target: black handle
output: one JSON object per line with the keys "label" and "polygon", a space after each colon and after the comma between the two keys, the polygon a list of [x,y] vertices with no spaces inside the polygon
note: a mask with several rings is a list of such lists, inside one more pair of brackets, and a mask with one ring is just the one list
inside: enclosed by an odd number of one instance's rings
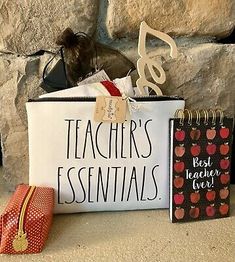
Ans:
{"label": "black handle", "polygon": [[60,54],[63,67],[63,71],[66,82],[65,85],[66,83],[66,88],[69,88],[69,82],[67,76],[66,68],[65,63],[63,51],[63,47],[61,47],[56,53],[48,62],[45,66],[43,70],[43,82],[45,85],[52,86],[52,87],[56,85],[56,87],[61,88],[65,89],[64,88],[64,85],[62,88],[61,86],[57,86],[57,84],[56,83],[51,81],[47,78],[46,79],[47,70],[49,66],[58,54]]}

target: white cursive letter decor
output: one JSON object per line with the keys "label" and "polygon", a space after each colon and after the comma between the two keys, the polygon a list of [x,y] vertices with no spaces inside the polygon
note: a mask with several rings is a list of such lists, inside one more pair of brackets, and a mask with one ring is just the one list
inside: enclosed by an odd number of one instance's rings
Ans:
{"label": "white cursive letter decor", "polygon": [[[171,49],[170,51],[170,55],[173,59],[177,57],[177,47],[173,39],[168,35],[159,31],[155,30],[151,28],[143,21],[140,26],[139,40],[138,47],[138,53],[140,57],[137,62],[137,70],[140,77],[139,78],[136,83],[139,90],[140,94],[145,95],[145,91],[144,87],[149,87],[155,91],[157,95],[162,95],[162,91],[161,90],[155,83],[149,82],[146,78],[145,71],[145,67],[147,66],[152,77],[154,81],[158,84],[163,84],[166,80],[166,75],[161,65],[156,61],[150,58],[146,52],[146,37],[148,33],[154,36],[155,36],[165,42],[169,45]],[[157,69],[160,74],[158,77],[154,69]]]}

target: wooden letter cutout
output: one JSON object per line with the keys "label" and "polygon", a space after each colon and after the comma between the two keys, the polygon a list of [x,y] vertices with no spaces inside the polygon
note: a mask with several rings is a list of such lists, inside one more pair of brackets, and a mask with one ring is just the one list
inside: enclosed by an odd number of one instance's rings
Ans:
{"label": "wooden letter cutout", "polygon": [[[168,35],[159,31],[155,30],[151,28],[143,21],[140,26],[139,40],[138,47],[138,53],[140,57],[137,62],[137,70],[140,77],[139,78],[136,83],[138,88],[141,95],[146,95],[146,93],[144,87],[149,87],[155,91],[157,95],[162,95],[162,92],[160,88],[154,83],[150,82],[146,79],[145,70],[145,66],[147,66],[152,77],[154,81],[158,84],[163,84],[166,80],[166,75],[162,67],[158,62],[153,59],[150,58],[146,52],[146,37],[148,33],[154,36],[155,36],[165,42],[169,45],[171,49],[170,51],[170,55],[173,59],[177,57],[177,47],[173,39]],[[156,72],[155,72],[154,68],[157,69],[161,76],[157,76]]]}

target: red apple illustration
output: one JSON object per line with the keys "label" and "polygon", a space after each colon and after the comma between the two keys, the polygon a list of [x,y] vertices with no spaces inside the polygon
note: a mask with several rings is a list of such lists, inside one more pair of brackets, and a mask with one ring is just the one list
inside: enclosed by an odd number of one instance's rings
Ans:
{"label": "red apple illustration", "polygon": [[206,213],[208,217],[213,217],[215,214],[215,209],[214,204],[210,204],[212,205],[206,207]]}
{"label": "red apple illustration", "polygon": [[183,219],[183,218],[185,214],[185,210],[184,209],[180,207],[176,207],[176,209],[174,213],[175,216],[178,220]]}
{"label": "red apple illustration", "polygon": [[228,158],[224,158],[226,159],[221,159],[220,161],[220,165],[221,169],[228,169],[228,168],[230,164],[230,162]]}
{"label": "red apple illustration", "polygon": [[219,211],[221,215],[227,215],[229,210],[229,205],[224,203],[221,203],[220,208],[219,206]]}
{"label": "red apple illustration", "polygon": [[181,205],[184,201],[184,197],[183,192],[180,192],[174,195],[174,201],[176,205]]}
{"label": "red apple illustration", "polygon": [[193,127],[190,133],[190,136],[192,140],[198,140],[200,138],[201,132],[199,129]]}
{"label": "red apple illustration", "polygon": [[178,141],[183,141],[185,138],[185,131],[180,129],[177,129],[176,133],[175,131],[175,139]]}
{"label": "red apple illustration", "polygon": [[196,144],[192,144],[192,145],[190,149],[192,155],[194,156],[198,156],[199,155],[201,151],[201,147],[200,146]]}
{"label": "red apple illustration", "polygon": [[211,127],[211,129],[207,129],[206,133],[206,137],[210,140],[213,140],[215,138],[216,134],[216,132],[215,127]]}
{"label": "red apple illustration", "polygon": [[221,199],[225,199],[229,196],[229,192],[228,187],[224,187],[223,189],[220,189],[220,193],[219,191],[220,197]]}
{"label": "red apple illustration", "polygon": [[228,143],[223,143],[225,144],[220,145],[220,154],[223,155],[227,155],[229,151],[229,147]]}
{"label": "red apple illustration", "polygon": [[206,192],[206,197],[208,201],[214,201],[215,200],[216,192],[214,190],[208,189],[207,194]]}
{"label": "red apple illustration", "polygon": [[229,136],[229,129],[223,126],[220,128],[220,132],[219,130],[221,138],[225,139],[226,138]]}
{"label": "red apple illustration", "polygon": [[200,199],[200,195],[199,191],[196,191],[190,194],[190,198],[191,202],[195,204],[196,203],[198,203]]}
{"label": "red apple illustration", "polygon": [[180,144],[180,145],[175,147],[175,155],[178,157],[182,157],[185,153],[185,149],[184,144]]}
{"label": "red apple illustration", "polygon": [[211,155],[215,154],[216,150],[216,145],[210,142],[208,142],[208,144],[206,148],[207,153],[210,155]]}
{"label": "red apple illustration", "polygon": [[175,188],[182,188],[184,184],[184,178],[183,178],[179,176],[175,176],[174,180],[174,184]]}
{"label": "red apple illustration", "polygon": [[220,180],[222,184],[226,184],[230,181],[230,177],[229,172],[226,172],[222,174],[221,173]]}
{"label": "red apple illustration", "polygon": [[175,160],[177,161],[174,163],[174,168],[175,172],[180,173],[184,171],[185,166],[184,162],[180,161]]}
{"label": "red apple illustration", "polygon": [[189,212],[190,217],[194,218],[198,218],[200,213],[200,209],[198,207],[192,206],[191,207],[191,208]]}

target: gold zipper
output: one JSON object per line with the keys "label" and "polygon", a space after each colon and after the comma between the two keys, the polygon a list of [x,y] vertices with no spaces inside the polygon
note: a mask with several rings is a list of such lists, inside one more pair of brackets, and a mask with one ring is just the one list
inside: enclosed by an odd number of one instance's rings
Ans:
{"label": "gold zipper", "polygon": [[27,207],[31,197],[36,187],[35,186],[31,186],[26,196],[21,209],[20,213],[18,229],[18,232],[13,241],[13,247],[16,252],[24,251],[26,250],[28,246],[27,233],[24,232],[24,220]]}

